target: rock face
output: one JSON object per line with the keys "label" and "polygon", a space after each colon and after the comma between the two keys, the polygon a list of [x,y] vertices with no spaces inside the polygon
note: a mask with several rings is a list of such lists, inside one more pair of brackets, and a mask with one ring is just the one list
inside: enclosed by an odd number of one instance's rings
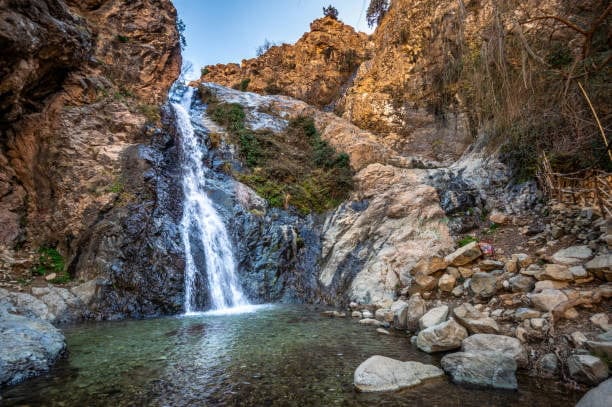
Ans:
{"label": "rock face", "polygon": [[48,370],[65,349],[64,335],[48,322],[0,312],[0,362],[0,386],[14,384]]}
{"label": "rock face", "polygon": [[98,280],[103,300],[92,305],[98,318],[148,315],[180,311],[182,283],[181,251],[168,225],[181,215],[171,177],[172,136],[159,131],[159,106],[166,98],[171,83],[178,77],[181,61],[175,10],[170,1],[135,0],[128,7],[120,0],[81,1],[63,0],[37,0],[0,5],[0,38],[3,45],[3,57],[0,66],[0,104],[2,133],[6,134],[0,153],[0,226],[0,245],[16,249],[16,259],[42,247],[53,247],[65,258],[68,272],[74,280]]}
{"label": "rock face", "polygon": [[243,61],[240,65],[234,64],[207,66],[202,71],[201,81],[214,82],[229,87],[239,85],[244,79],[248,81],[247,89],[254,92],[272,94],[282,94],[294,97],[320,107],[328,105],[334,101],[341,90],[342,85],[346,83],[359,65],[366,59],[367,47],[367,36],[363,33],[356,33],[352,27],[330,17],[324,17],[311,23],[309,32],[305,33],[294,45],[283,44],[279,46],[273,46],[259,57]]}
{"label": "rock face", "polygon": [[514,359],[505,355],[489,352],[469,353],[471,352],[459,352],[443,356],[441,364],[445,372],[449,374],[455,383],[504,389],[517,389],[518,386],[515,374],[517,366]]}
{"label": "rock face", "polygon": [[461,346],[461,342],[468,336],[467,330],[452,319],[421,331],[419,333],[417,337],[417,346],[422,350],[429,353],[451,350],[459,348]]}
{"label": "rock face", "polygon": [[371,392],[392,391],[417,385],[421,383],[425,380],[443,376],[443,371],[435,366],[423,364],[418,362],[404,362],[381,356],[376,355],[371,357],[361,364],[356,370],[354,374],[354,385],[357,390],[363,392]]}

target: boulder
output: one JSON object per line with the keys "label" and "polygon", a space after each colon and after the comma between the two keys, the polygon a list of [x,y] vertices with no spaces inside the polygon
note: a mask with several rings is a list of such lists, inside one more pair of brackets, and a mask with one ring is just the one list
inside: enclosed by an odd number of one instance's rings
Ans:
{"label": "boulder", "polygon": [[411,284],[410,289],[410,293],[414,294],[417,293],[421,293],[433,290],[436,286],[437,282],[436,278],[430,275],[423,274],[418,272],[414,277]]}
{"label": "boulder", "polygon": [[428,353],[444,351],[456,349],[460,347],[462,342],[468,335],[467,330],[462,326],[452,319],[449,320],[421,331],[419,333],[416,341],[418,348]]}
{"label": "boulder", "polygon": [[603,357],[607,360],[612,361],[612,341],[585,341],[586,347],[594,354],[598,356]]}
{"label": "boulder", "polygon": [[407,329],[414,331],[418,330],[418,325],[420,318],[427,312],[426,303],[425,301],[420,295],[416,294],[410,297],[408,301],[408,307],[406,311],[406,323]]}
{"label": "boulder", "polygon": [[368,319],[373,318],[374,314],[373,316],[372,312],[366,309],[362,311],[362,314],[363,318]]}
{"label": "boulder", "polygon": [[460,306],[453,309],[453,315],[457,322],[458,322],[466,328],[470,334],[483,333],[499,333],[499,327],[494,319],[483,314],[476,309],[469,303],[465,303]]}
{"label": "boulder", "polygon": [[556,289],[546,289],[541,292],[542,293],[528,294],[529,298],[534,307],[540,310],[545,311],[550,311],[556,306],[563,302],[567,301],[568,299],[567,295],[561,291]]}
{"label": "boulder", "polygon": [[346,317],[346,314],[344,312],[340,312],[335,310],[331,310],[327,311],[323,311],[320,315],[325,316],[331,318],[342,318]]}
{"label": "boulder", "polygon": [[414,275],[419,274],[430,275],[447,268],[448,264],[444,259],[436,256],[426,259],[421,259],[414,267],[410,273]]}
{"label": "boulder", "polygon": [[443,376],[444,374],[442,370],[432,365],[428,365],[413,361],[404,362],[379,355],[375,355],[363,362],[354,372],[354,385],[357,390],[363,392],[371,392],[392,391],[417,385],[421,383],[425,380]]}
{"label": "boulder", "polygon": [[574,345],[574,347],[579,348],[583,346],[588,339],[587,338],[583,333],[579,331],[576,331],[572,333],[571,332],[570,337]]}
{"label": "boulder", "polygon": [[602,360],[595,356],[579,354],[570,356],[567,360],[567,364],[570,377],[579,382],[590,385],[595,385],[605,380],[608,376],[608,366]]}
{"label": "boulder", "polygon": [[483,387],[488,387],[504,389],[517,389],[518,386],[515,374],[517,367],[516,363],[514,359],[505,355],[491,352],[481,352],[477,353],[467,352],[458,352],[443,356],[441,364],[445,372],[451,376],[453,382],[460,384],[465,384]]}
{"label": "boulder", "polygon": [[519,275],[514,276],[509,279],[510,288],[512,292],[528,292],[532,291],[535,286],[535,281],[533,277],[528,276],[519,274]]}
{"label": "boulder", "polygon": [[0,316],[0,386],[14,384],[47,371],[63,352],[65,348],[65,342],[63,334],[49,322],[6,313]]}
{"label": "boulder", "polygon": [[492,274],[483,272],[479,272],[474,274],[471,278],[470,282],[469,287],[472,293],[476,296],[482,298],[489,298],[496,294],[496,287],[497,277]]}
{"label": "boulder", "polygon": [[448,265],[457,266],[461,266],[469,263],[480,257],[482,253],[478,244],[478,242],[472,242],[458,249],[454,252],[446,256],[444,260]]}
{"label": "boulder", "polygon": [[384,323],[378,320],[370,318],[364,318],[359,321],[359,323],[364,325],[381,326],[385,325]]}
{"label": "boulder", "polygon": [[409,306],[407,302],[402,300],[397,300],[392,304],[390,309],[393,313],[393,323],[396,328],[401,329],[407,329],[407,322],[408,306]]}
{"label": "boulder", "polygon": [[559,365],[557,356],[553,353],[549,353],[544,355],[539,359],[537,363],[537,367],[539,371],[541,377],[548,378],[553,378],[558,374],[559,370]]}
{"label": "boulder", "polygon": [[419,320],[419,329],[426,329],[435,325],[437,325],[445,321],[448,317],[449,307],[445,305],[433,308],[424,314]]}
{"label": "boulder", "polygon": [[461,351],[474,353],[485,352],[492,352],[502,354],[514,359],[519,367],[526,367],[528,364],[528,356],[526,351],[518,339],[504,335],[484,334],[475,334],[463,340],[461,347]]}
{"label": "boulder", "polygon": [[546,264],[544,268],[543,272],[535,277],[539,280],[546,280],[567,281],[571,281],[575,278],[568,266],[557,264]]}
{"label": "boulder", "polygon": [[586,270],[598,277],[600,279],[606,281],[612,281],[612,254],[606,254],[597,256],[585,264],[584,266]]}
{"label": "boulder", "polygon": [[575,407],[608,407],[612,405],[612,379],[608,379],[586,393],[578,402]]}
{"label": "boulder", "polygon": [[456,282],[456,277],[450,273],[446,273],[439,279],[438,283],[438,287],[440,291],[445,292],[451,292],[455,286]]}
{"label": "boulder", "polygon": [[384,322],[392,323],[394,319],[394,311],[388,308],[380,308],[375,311],[375,319]]}
{"label": "boulder", "polygon": [[589,247],[585,245],[579,246],[573,246],[560,250],[553,254],[552,259],[554,263],[566,265],[570,265],[570,266],[579,264],[591,258],[593,253]]}

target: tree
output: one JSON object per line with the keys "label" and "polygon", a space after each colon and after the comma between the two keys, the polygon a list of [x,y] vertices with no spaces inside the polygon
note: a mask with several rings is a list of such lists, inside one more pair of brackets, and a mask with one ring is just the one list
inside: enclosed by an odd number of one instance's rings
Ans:
{"label": "tree", "polygon": [[186,29],[186,25],[185,24],[181,18],[180,17],[177,21],[176,26],[177,24],[177,30],[179,34],[179,40],[182,51],[186,46],[187,44],[186,39],[184,34]]}
{"label": "tree", "polygon": [[367,22],[369,27],[376,25],[374,24],[379,25],[389,8],[389,0],[371,0],[367,10],[366,15]]}
{"label": "tree", "polygon": [[337,9],[331,5],[327,6],[329,7],[323,7],[323,10],[324,16],[333,18],[334,20],[338,20],[338,17],[339,13]]}
{"label": "tree", "polygon": [[276,45],[274,42],[271,42],[266,38],[263,44],[258,47],[256,51],[256,54],[258,57],[264,54],[272,47]]}

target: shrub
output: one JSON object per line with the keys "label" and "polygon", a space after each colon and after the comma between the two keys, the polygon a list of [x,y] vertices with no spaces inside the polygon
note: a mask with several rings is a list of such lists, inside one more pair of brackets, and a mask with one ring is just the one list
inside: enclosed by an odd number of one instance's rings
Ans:
{"label": "shrub", "polygon": [[366,15],[367,22],[369,27],[376,25],[374,24],[379,25],[389,8],[389,0],[371,0],[367,10]]}
{"label": "shrub", "polygon": [[38,249],[39,256],[33,271],[34,274],[43,276],[54,273],[58,276],[51,280],[52,283],[62,284],[70,281],[70,276],[66,270],[65,272],[65,261],[63,257],[55,247],[44,246]]}
{"label": "shrub", "polygon": [[210,72],[208,68],[207,67],[203,67],[202,69],[201,67],[201,77],[205,76],[206,75]]}
{"label": "shrub", "polygon": [[263,55],[264,54],[272,47],[276,45],[276,44],[270,41],[266,38],[263,44],[257,48],[256,53],[256,54],[258,57]]}
{"label": "shrub", "polygon": [[330,17],[335,20],[338,20],[339,13],[337,9],[331,5],[330,5],[326,7],[323,7],[323,12],[324,16],[329,17]]}
{"label": "shrub", "polygon": [[116,35],[117,42],[118,41],[122,43],[127,43],[129,40],[130,39],[126,36],[122,35]]}
{"label": "shrub", "polygon": [[473,242],[477,242],[479,240],[475,237],[470,235],[466,236],[465,236],[458,241],[457,243],[459,247],[462,247],[467,245]]}

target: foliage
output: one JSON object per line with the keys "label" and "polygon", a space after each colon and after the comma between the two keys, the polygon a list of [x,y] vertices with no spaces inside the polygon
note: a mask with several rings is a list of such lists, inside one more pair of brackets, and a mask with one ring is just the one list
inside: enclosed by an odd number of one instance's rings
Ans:
{"label": "foliage", "polygon": [[275,43],[270,41],[266,38],[263,44],[258,47],[256,51],[256,54],[258,57],[261,56],[266,53],[269,49],[276,45]]}
{"label": "foliage", "polygon": [[389,8],[390,4],[390,0],[371,0],[367,10],[366,15],[367,22],[369,27],[373,27],[375,25],[379,25]]}
{"label": "foliage", "polygon": [[232,88],[237,90],[244,91],[242,92],[247,91],[248,87],[248,86],[250,83],[250,78],[245,78],[238,83],[233,86]]}
{"label": "foliage", "polygon": [[208,68],[207,67],[203,67],[202,69],[201,67],[201,77],[205,76],[206,75],[210,72]]}
{"label": "foliage", "polygon": [[117,34],[116,37],[117,41],[118,41],[122,43],[127,43],[129,40],[130,39],[126,36]]}
{"label": "foliage", "polygon": [[334,6],[330,5],[326,7],[323,7],[323,12],[324,16],[333,18],[334,20],[338,20],[339,13],[337,9]]}
{"label": "foliage", "polygon": [[138,106],[138,111],[144,115],[149,123],[158,123],[161,119],[159,106],[152,104],[142,104]]}
{"label": "foliage", "polygon": [[459,247],[462,247],[467,245],[473,242],[477,242],[478,240],[475,236],[467,235],[460,239],[457,243]]}
{"label": "foliage", "polygon": [[350,166],[349,156],[345,153],[338,153],[326,141],[322,140],[311,117],[299,117],[291,119],[284,134],[274,134],[267,132],[258,132],[248,129],[245,124],[246,115],[241,104],[221,103],[209,95],[205,98],[208,104],[208,114],[217,123],[224,126],[239,147],[241,155],[249,171],[237,176],[240,181],[250,186],[273,207],[295,207],[300,213],[321,212],[333,208],[346,199],[353,186],[352,180],[353,172]]}
{"label": "foliage", "polygon": [[185,34],[186,26],[184,22],[181,18],[177,18],[177,30],[179,34],[179,39],[181,50],[184,50],[187,45]]}
{"label": "foliage", "polygon": [[53,273],[57,275],[51,282],[61,284],[70,281],[70,276],[66,270],[65,272],[65,261],[63,257],[56,248],[52,247],[44,246],[38,249],[39,256],[33,271],[34,274],[44,276]]}

